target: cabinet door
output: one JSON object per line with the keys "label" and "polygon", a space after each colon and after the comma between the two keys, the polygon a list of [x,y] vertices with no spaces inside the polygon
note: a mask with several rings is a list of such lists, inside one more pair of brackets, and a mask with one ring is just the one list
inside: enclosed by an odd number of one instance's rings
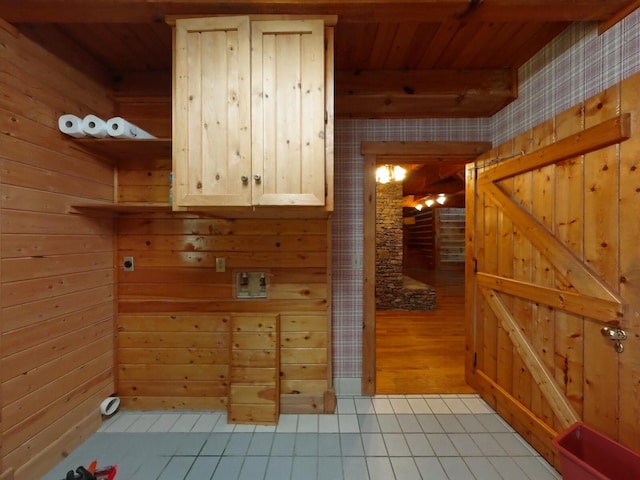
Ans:
{"label": "cabinet door", "polygon": [[325,143],[324,26],[321,20],[252,21],[252,146],[253,200],[254,205],[325,205]]}
{"label": "cabinet door", "polygon": [[173,130],[174,144],[174,206],[229,205],[251,205],[250,58],[250,23],[248,17],[217,18],[185,19],[176,21]]}

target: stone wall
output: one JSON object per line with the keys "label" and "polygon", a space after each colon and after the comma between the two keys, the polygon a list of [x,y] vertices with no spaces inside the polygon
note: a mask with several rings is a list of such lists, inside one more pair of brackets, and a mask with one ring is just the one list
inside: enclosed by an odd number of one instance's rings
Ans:
{"label": "stone wall", "polygon": [[385,184],[378,184],[376,195],[376,308],[380,310],[435,310],[436,294],[434,288],[411,279],[405,278],[403,274],[403,241],[402,184],[398,182],[392,182]]}

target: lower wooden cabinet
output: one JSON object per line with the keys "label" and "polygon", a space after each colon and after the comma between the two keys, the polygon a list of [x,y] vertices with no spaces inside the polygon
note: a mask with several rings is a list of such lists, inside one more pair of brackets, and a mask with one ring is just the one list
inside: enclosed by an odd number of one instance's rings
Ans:
{"label": "lower wooden cabinet", "polygon": [[259,424],[277,424],[280,410],[280,402],[279,367],[280,363],[279,346],[279,316],[272,314],[255,314],[251,315],[233,315],[231,319],[229,376],[230,380],[227,413],[228,423]]}

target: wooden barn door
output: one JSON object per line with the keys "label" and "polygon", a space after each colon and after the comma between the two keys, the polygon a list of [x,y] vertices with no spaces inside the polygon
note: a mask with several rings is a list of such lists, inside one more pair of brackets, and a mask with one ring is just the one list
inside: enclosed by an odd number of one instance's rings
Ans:
{"label": "wooden barn door", "polygon": [[[637,343],[640,282],[640,179],[637,171],[640,146],[636,118],[639,79],[616,86],[489,152],[467,167],[466,283],[467,319],[467,381],[550,462],[558,464],[551,440],[558,432],[580,420],[634,449],[640,448],[638,410],[640,364]],[[603,335],[602,329],[633,331],[623,353],[616,351],[615,342]]]}

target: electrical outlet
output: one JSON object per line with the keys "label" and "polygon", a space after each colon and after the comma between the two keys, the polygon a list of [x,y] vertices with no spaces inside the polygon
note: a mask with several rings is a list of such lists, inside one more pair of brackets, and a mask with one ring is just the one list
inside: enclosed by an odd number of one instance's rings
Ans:
{"label": "electrical outlet", "polygon": [[123,262],[124,271],[131,272],[129,271],[134,271],[134,260],[132,256],[125,256]]}
{"label": "electrical outlet", "polygon": [[225,257],[216,257],[216,272],[225,272],[226,270],[226,262]]}

